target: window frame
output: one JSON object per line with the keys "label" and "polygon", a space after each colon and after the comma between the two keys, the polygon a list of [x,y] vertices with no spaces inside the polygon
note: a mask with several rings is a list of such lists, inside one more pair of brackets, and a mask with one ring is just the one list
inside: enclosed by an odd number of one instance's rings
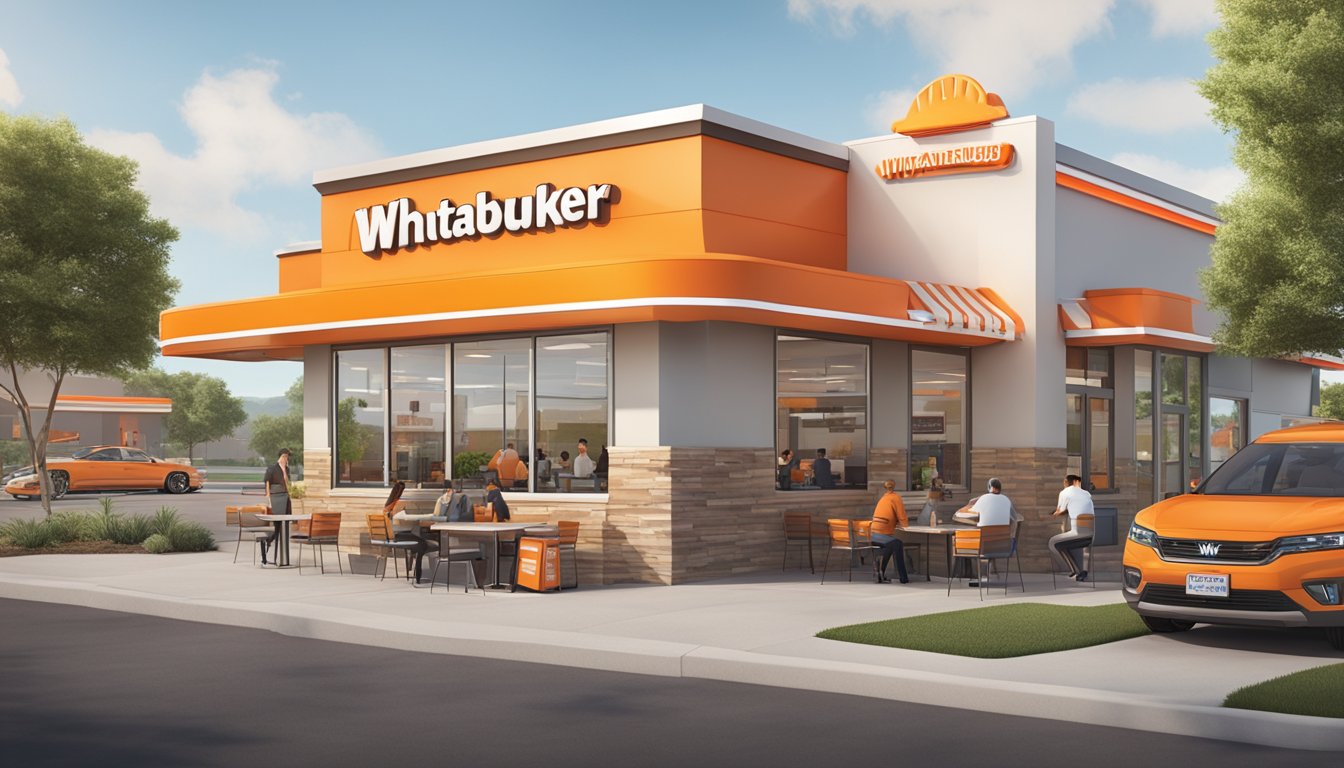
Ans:
{"label": "window frame", "polygon": [[[793,450],[793,446],[780,447],[778,443],[778,426],[776,422],[779,408],[780,336],[792,336],[821,341],[829,341],[862,346],[864,350],[865,375],[864,380],[864,395],[865,471],[870,465],[872,446],[872,346],[872,339],[792,328],[774,327],[773,332],[773,372],[771,380],[772,389],[770,430],[773,436],[772,470],[777,469],[777,460],[784,447]],[[780,489],[777,477],[770,483],[776,493],[794,493],[794,489]],[[830,489],[818,489],[825,491],[846,491],[854,488],[836,486]]]}
{"label": "window frame", "polygon": [[[1082,412],[1080,442],[1080,473],[1083,485],[1090,493],[1102,495],[1120,493],[1115,473],[1115,432],[1116,414],[1115,399],[1116,365],[1114,347],[1070,347],[1085,350],[1090,361],[1091,352],[1100,349],[1104,350],[1108,357],[1108,375],[1112,386],[1105,387],[1066,383],[1066,404],[1068,395],[1079,395],[1082,399]],[[1108,488],[1094,488],[1092,481],[1092,436],[1091,403],[1094,399],[1108,401],[1108,417],[1107,476],[1111,482]],[[1067,380],[1067,361],[1065,375]],[[1066,443],[1066,462],[1068,456]]]}
{"label": "window frame", "polygon": [[960,356],[964,358],[966,375],[964,387],[964,422],[962,426],[964,437],[961,457],[964,482],[957,487],[970,488],[970,454],[973,436],[972,429],[973,420],[972,385],[973,380],[971,347],[945,347],[926,345],[908,344],[906,358],[907,421],[906,428],[906,491],[912,490],[914,466],[913,459],[914,444],[913,423],[915,411],[914,375],[915,371],[914,355],[918,351]]}

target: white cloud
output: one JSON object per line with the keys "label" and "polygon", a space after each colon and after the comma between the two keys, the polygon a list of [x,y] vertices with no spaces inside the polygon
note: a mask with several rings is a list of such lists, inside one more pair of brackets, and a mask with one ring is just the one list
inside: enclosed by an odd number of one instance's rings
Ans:
{"label": "white cloud", "polygon": [[1168,160],[1151,155],[1136,153],[1120,153],[1110,158],[1110,162],[1198,194],[1217,202],[1225,201],[1244,181],[1244,174],[1233,165],[1218,166],[1210,168],[1193,168]]}
{"label": "white cloud", "polygon": [[796,20],[811,20],[819,10],[829,17],[836,34],[849,35],[865,20],[880,26],[903,23],[912,42],[938,66],[938,74],[956,72],[984,78],[982,85],[1004,96],[1008,104],[1037,86],[1048,75],[1070,71],[1072,50],[1085,40],[1107,29],[1107,15],[1114,0],[1023,0],[1017,3],[1000,0],[951,0],[937,4],[921,0],[789,0],[789,15]]}
{"label": "white cloud", "polygon": [[17,107],[24,97],[16,80],[9,67],[9,60],[3,49],[0,49],[0,107],[12,108]]}
{"label": "white cloud", "polygon": [[1177,78],[1158,78],[1140,81],[1116,78],[1102,82],[1086,85],[1074,93],[1066,107],[1067,113],[1107,126],[1145,134],[1165,134],[1188,129],[1208,128],[1214,126],[1208,115],[1210,105],[1198,92],[1193,81]]}
{"label": "white cloud", "polygon": [[891,123],[905,117],[917,93],[914,89],[900,89],[882,92],[870,98],[865,111],[866,121],[875,131],[884,134],[890,132]]}
{"label": "white cloud", "polygon": [[254,239],[265,234],[266,217],[239,204],[238,195],[269,185],[286,186],[307,183],[314,169],[363,161],[382,154],[375,139],[342,113],[297,113],[278,103],[273,92],[280,78],[272,68],[238,69],[217,77],[206,72],[187,92],[179,111],[196,142],[195,150],[186,156],[173,153],[153,134],[98,130],[88,133],[89,142],[108,151],[127,155],[140,162],[140,186],[150,197],[155,213],[182,227],[202,227],[214,233],[241,239]]}
{"label": "white cloud", "polygon": [[1187,35],[1199,35],[1218,25],[1219,21],[1214,0],[1138,0],[1151,13],[1151,33],[1157,37],[1171,37]]}

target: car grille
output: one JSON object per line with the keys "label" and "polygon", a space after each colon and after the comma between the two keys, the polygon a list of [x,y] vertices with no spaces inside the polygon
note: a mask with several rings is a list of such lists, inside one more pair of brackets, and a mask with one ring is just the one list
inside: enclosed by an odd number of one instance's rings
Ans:
{"label": "car grille", "polygon": [[[1275,542],[1216,541],[1195,539],[1158,538],[1158,551],[1164,559],[1197,562],[1222,562],[1259,563],[1270,559],[1274,552]],[[1200,544],[1214,544],[1218,546],[1218,554],[1211,556],[1202,555],[1200,551]]]}
{"label": "car grille", "polygon": [[1175,585],[1151,584],[1145,588],[1141,596],[1142,601],[1155,604],[1185,607],[1248,611],[1300,611],[1300,607],[1290,598],[1282,592],[1270,590],[1230,590],[1229,596],[1225,598],[1191,595],[1185,593],[1184,587]]}

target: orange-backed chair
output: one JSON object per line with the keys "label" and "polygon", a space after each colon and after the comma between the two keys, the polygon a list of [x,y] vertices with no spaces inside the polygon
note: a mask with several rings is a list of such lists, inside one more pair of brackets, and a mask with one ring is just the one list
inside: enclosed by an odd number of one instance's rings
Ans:
{"label": "orange-backed chair", "polygon": [[[382,564],[381,579],[385,579],[386,562],[390,555],[397,553],[393,558],[394,566],[394,574],[399,575],[396,563],[415,549],[419,542],[411,541],[395,541],[389,518],[382,512],[366,513],[366,524],[371,545],[380,552],[379,557]],[[411,576],[410,568],[408,563],[406,578]],[[376,567],[374,573],[379,573]]]}
{"label": "orange-backed chair", "polygon": [[343,575],[343,565],[340,560],[339,537],[342,515],[338,512],[317,512],[312,515],[307,531],[291,535],[291,540],[299,543],[298,561],[300,573],[302,573],[302,561],[303,547],[305,543],[314,549],[314,561],[320,568],[322,573],[325,574],[325,546],[335,546],[338,566]]}
{"label": "orange-backed chair", "polygon": [[[234,559],[235,564],[239,553],[242,539],[246,536],[251,537],[255,542],[257,533],[268,535],[274,529],[273,524],[256,519],[255,514],[266,514],[270,509],[264,505],[258,504],[242,506],[226,506],[226,524],[238,526],[238,533]],[[255,564],[256,549],[254,546],[253,559]]]}
{"label": "orange-backed chair", "polygon": [[849,581],[852,582],[853,562],[855,553],[861,556],[873,554],[875,548],[871,540],[871,520],[856,520],[833,518],[826,520],[831,541],[823,567],[822,585],[828,572],[831,553],[838,550],[845,552],[848,564]]}
{"label": "orange-backed chair", "polygon": [[790,471],[790,478],[791,484],[798,485],[804,484],[805,480],[805,473],[803,469],[799,468],[792,468]]}
{"label": "orange-backed chair", "polygon": [[789,544],[806,544],[810,571],[815,574],[812,543],[812,526],[811,515],[807,513],[786,513],[783,517],[785,540],[782,570],[786,570]]}
{"label": "orange-backed chair", "polygon": [[[1000,559],[1005,561],[1004,577],[1005,581],[1005,596],[1008,589],[1009,560],[1012,554],[1012,526],[1005,524],[956,531],[953,544],[953,566],[960,559],[973,559],[976,563],[977,584],[980,599],[983,600],[989,570],[986,565]],[[948,581],[948,594],[951,594],[951,577]]]}
{"label": "orange-backed chair", "polygon": [[[573,589],[578,587],[577,552],[577,544],[580,526],[580,521],[560,521],[556,524],[559,529],[559,555],[561,572],[560,589],[568,588]],[[566,561],[572,566],[573,582],[567,585],[564,578]]]}

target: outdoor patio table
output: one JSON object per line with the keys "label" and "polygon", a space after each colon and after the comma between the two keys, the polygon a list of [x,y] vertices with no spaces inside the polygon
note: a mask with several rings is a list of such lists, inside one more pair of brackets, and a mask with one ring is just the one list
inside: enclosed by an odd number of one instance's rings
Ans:
{"label": "outdoor patio table", "polygon": [[[549,531],[559,531],[556,527],[542,523],[508,522],[501,523],[497,522],[440,522],[430,525],[431,530],[440,532],[441,538],[444,534],[473,535],[489,535],[493,541],[490,552],[491,572],[491,582],[488,586],[493,589],[503,589],[504,585],[499,581],[498,550],[501,533],[507,533],[515,537],[526,531],[533,531],[544,534]],[[441,551],[447,551],[447,545],[445,541],[441,545]]]}
{"label": "outdoor patio table", "polygon": [[311,520],[311,514],[257,514],[257,519],[269,522],[281,522],[281,528],[276,544],[275,562],[278,568],[285,568],[292,567],[290,563],[290,531],[291,523],[295,521],[306,521]]}
{"label": "outdoor patio table", "polygon": [[952,579],[952,541],[957,530],[967,530],[969,526],[960,524],[942,524],[934,526],[911,525],[898,529],[898,532],[921,533],[925,535],[924,548],[924,570],[926,577],[926,581],[931,581],[928,565],[929,561],[929,537],[935,535],[943,537],[945,546],[946,572],[948,580]]}

